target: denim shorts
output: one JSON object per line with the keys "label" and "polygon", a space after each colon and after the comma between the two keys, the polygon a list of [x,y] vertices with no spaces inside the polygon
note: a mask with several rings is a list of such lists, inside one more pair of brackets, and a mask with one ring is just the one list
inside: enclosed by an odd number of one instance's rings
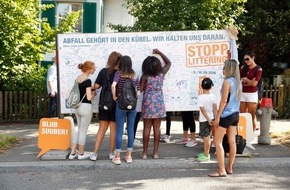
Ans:
{"label": "denim shorts", "polygon": [[208,137],[210,135],[211,131],[211,127],[207,121],[203,122],[200,122],[199,125],[200,130],[199,135],[201,137]]}
{"label": "denim shorts", "polygon": [[219,126],[220,126],[224,128],[229,128],[231,126],[237,126],[239,121],[239,112],[235,112],[237,113],[234,113],[226,117],[222,118],[220,118]]}

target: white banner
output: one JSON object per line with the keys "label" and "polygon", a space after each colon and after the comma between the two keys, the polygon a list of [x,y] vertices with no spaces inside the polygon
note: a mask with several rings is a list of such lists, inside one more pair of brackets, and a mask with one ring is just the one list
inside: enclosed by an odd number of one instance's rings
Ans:
{"label": "white banner", "polygon": [[[148,56],[152,54],[152,49],[157,48],[165,54],[172,61],[172,66],[166,75],[163,88],[164,94],[164,99],[167,111],[183,111],[198,110],[197,105],[197,96],[201,92],[200,83],[203,78],[208,77],[213,80],[214,86],[211,91],[216,95],[218,102],[220,99],[220,89],[223,80],[222,69],[224,62],[227,58],[227,51],[229,48],[229,37],[226,30],[211,30],[209,31],[189,31],[167,32],[149,32],[127,33],[72,34],[61,34],[57,35],[57,40],[59,79],[60,108],[61,114],[74,112],[72,109],[66,108],[65,103],[76,76],[81,73],[77,66],[78,64],[88,60],[95,62],[97,68],[94,74],[89,78],[94,82],[100,70],[105,67],[109,55],[113,50],[122,53],[120,54],[130,56],[133,62],[133,69],[141,76],[141,69],[143,60]],[[100,92],[93,102],[94,112],[98,112],[98,106],[97,104]],[[139,99],[138,109],[140,110],[142,95]]]}

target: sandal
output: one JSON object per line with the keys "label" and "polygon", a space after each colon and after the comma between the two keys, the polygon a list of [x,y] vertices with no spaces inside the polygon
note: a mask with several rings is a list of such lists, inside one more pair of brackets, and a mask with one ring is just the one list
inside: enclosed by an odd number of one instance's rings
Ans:
{"label": "sandal", "polygon": [[227,177],[227,175],[226,174],[222,174],[218,171],[216,171],[210,174],[207,175],[210,177]]}
{"label": "sandal", "polygon": [[232,174],[234,173],[232,172],[228,172],[227,166],[225,169],[227,174],[231,175]]}
{"label": "sandal", "polygon": [[155,154],[151,156],[155,159],[158,159],[159,158],[158,154]]}
{"label": "sandal", "polygon": [[116,165],[120,165],[121,163],[120,157],[114,157],[112,160],[112,162]]}
{"label": "sandal", "polygon": [[147,155],[146,154],[142,154],[140,155],[143,160],[147,159]]}
{"label": "sandal", "polygon": [[125,159],[126,162],[128,163],[132,163],[132,157],[130,156],[126,156]]}

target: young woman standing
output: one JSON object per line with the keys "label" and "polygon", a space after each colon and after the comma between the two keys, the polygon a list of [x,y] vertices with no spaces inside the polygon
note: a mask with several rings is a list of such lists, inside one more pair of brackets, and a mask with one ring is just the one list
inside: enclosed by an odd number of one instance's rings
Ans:
{"label": "young woman standing", "polygon": [[240,112],[243,113],[247,112],[251,114],[252,118],[253,128],[254,132],[257,128],[257,124],[256,113],[258,101],[258,92],[257,85],[262,75],[262,68],[255,63],[255,55],[253,51],[247,51],[244,56],[243,62],[246,64],[241,67],[240,72],[241,80],[243,88],[242,89]]}
{"label": "young woman standing", "polygon": [[125,120],[127,123],[127,131],[128,135],[127,150],[125,160],[128,164],[132,162],[132,158],[131,154],[133,149],[134,135],[134,124],[137,112],[136,109],[128,110],[120,109],[118,103],[118,97],[121,93],[122,95],[123,88],[124,82],[125,84],[126,79],[131,79],[133,82],[135,86],[137,91],[137,95],[141,94],[140,93],[140,88],[138,75],[136,73],[132,68],[132,61],[130,57],[125,55],[126,56],[121,57],[119,65],[120,69],[120,70],[116,72],[112,85],[112,90],[113,98],[116,102],[116,111],[115,113],[117,129],[116,144],[116,154],[114,158],[113,157],[112,162],[118,165],[121,164],[120,153],[121,153],[122,143],[122,138],[124,130],[124,126]]}
{"label": "young woman standing", "polygon": [[142,105],[142,112],[144,125],[143,136],[143,148],[142,159],[147,159],[147,154],[150,134],[151,128],[153,125],[154,135],[154,141],[153,158],[158,159],[158,150],[160,138],[160,132],[161,118],[166,117],[166,113],[163,94],[162,90],[164,77],[167,72],[171,66],[171,62],[162,52],[157,49],[153,49],[153,54],[159,54],[166,64],[163,68],[160,61],[156,56],[149,56],[143,61],[142,68],[143,73],[141,78],[140,87],[141,92],[144,91]]}
{"label": "young woman standing", "polygon": [[[101,109],[99,106],[99,128],[96,137],[95,147],[93,152],[90,156],[90,160],[96,161],[98,156],[98,153],[104,138],[106,132],[109,126],[110,126],[110,148],[109,159],[113,159],[115,155],[114,153],[116,142],[116,126],[115,109],[111,110],[107,110]],[[109,56],[107,63],[107,67],[102,69],[99,73],[95,82],[94,87],[96,89],[100,89],[98,88],[103,87],[109,83],[111,83],[112,84],[114,76],[116,72],[119,68],[119,61],[122,56],[120,53],[113,51]],[[115,102],[112,103],[114,103],[113,107],[116,107]],[[103,95],[106,96],[106,94]]]}
{"label": "young woman standing", "polygon": [[[77,120],[78,130],[76,134],[74,135],[72,145],[71,152],[69,156],[69,159],[74,159],[76,158],[81,159],[85,159],[89,158],[90,155],[85,153],[84,150],[85,145],[86,141],[86,134],[92,118],[92,106],[91,101],[96,95],[96,91],[92,89],[92,82],[88,77],[95,72],[95,65],[96,64],[91,61],[86,61],[86,62],[79,64],[78,67],[82,72],[82,74],[78,76],[76,80],[79,84],[80,93],[80,97],[83,97],[85,94],[85,97],[78,108],[75,109],[75,113]],[[78,152],[77,154],[76,150],[78,146]]]}
{"label": "young woman standing", "polygon": [[[241,92],[241,86],[239,68],[238,64],[236,60],[226,60],[225,63],[224,69],[225,78],[222,87],[221,94],[221,98],[218,111],[212,126],[215,128],[214,142],[216,149],[216,155],[218,162],[218,170],[208,175],[211,177],[225,177],[229,174],[233,174],[233,166],[235,158],[236,152],[236,146],[235,137],[237,133],[237,127],[239,120],[239,112]],[[226,132],[230,148],[229,155],[229,160],[227,165],[225,168],[224,161],[224,150],[222,144],[222,140]]]}

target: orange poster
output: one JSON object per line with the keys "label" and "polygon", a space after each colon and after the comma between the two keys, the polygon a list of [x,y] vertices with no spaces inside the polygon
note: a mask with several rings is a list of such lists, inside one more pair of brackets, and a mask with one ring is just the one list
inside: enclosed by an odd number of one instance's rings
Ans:
{"label": "orange poster", "polygon": [[248,139],[246,138],[247,136],[247,120],[245,116],[241,116],[241,114],[239,118],[238,129],[238,134],[242,136],[243,136],[244,139]]}
{"label": "orange poster", "polygon": [[60,119],[42,118],[40,121],[39,125],[39,129],[38,146],[41,150],[37,157],[41,156],[47,152],[52,149],[59,150],[64,150],[68,149],[70,145],[70,141],[71,125],[70,121],[66,119]]}

